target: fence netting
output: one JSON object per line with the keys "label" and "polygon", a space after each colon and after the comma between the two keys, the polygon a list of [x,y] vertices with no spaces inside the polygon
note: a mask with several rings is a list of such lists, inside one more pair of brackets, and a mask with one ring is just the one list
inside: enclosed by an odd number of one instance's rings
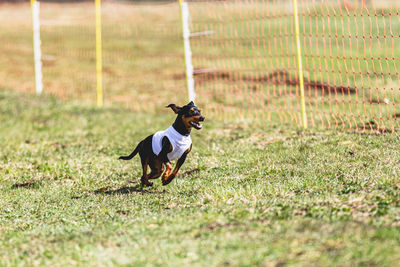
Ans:
{"label": "fence netting", "polygon": [[[377,132],[394,131],[399,128],[400,111],[399,107],[400,83],[398,66],[400,62],[400,2],[396,0],[379,1],[375,0],[298,0],[301,53],[303,64],[306,115],[309,126],[364,132]],[[301,108],[293,4],[293,0],[252,0],[200,1],[188,1],[190,16],[189,26],[191,34],[190,41],[194,71],[196,102],[204,111],[208,118],[223,119],[259,119],[269,123],[276,123],[302,125],[302,112]],[[104,101],[106,105],[122,106],[136,111],[159,112],[169,103],[184,104],[188,98],[186,86],[185,67],[181,18],[178,1],[150,3],[102,2],[102,45]],[[60,4],[40,2],[40,13],[44,93],[67,99],[96,103],[96,39],[94,2]],[[0,87],[34,92],[34,67],[32,51],[32,18],[29,4],[2,4],[0,8],[0,31],[2,56],[0,60]]]}
{"label": "fence netting", "polygon": [[[178,102],[186,101],[184,81],[174,81],[173,74],[184,70],[184,66],[179,15],[179,5],[175,3],[139,4],[124,2],[104,2],[101,7],[102,13],[102,29],[103,95],[105,104],[122,106],[135,111],[153,112],[162,109],[171,98]],[[96,102],[96,35],[94,2],[60,4],[41,2],[40,9],[44,92],[66,99],[76,99],[81,101]]]}
{"label": "fence netting", "polygon": [[[318,1],[298,0],[301,52],[303,61],[304,83],[307,119],[310,126],[361,131],[392,131],[398,128],[400,83],[398,67],[400,56],[400,28],[399,1]],[[272,0],[270,1],[249,0],[245,1],[194,1],[189,4],[192,18],[192,32],[202,33],[191,39],[195,69],[196,93],[213,112],[223,117],[264,117],[268,120],[301,124],[300,94],[293,12],[293,1]]]}
{"label": "fence netting", "polygon": [[95,45],[94,8],[92,3],[81,3],[78,5],[44,2],[40,2],[40,29],[42,60],[43,84],[43,92],[57,97],[62,99],[77,100],[87,102],[92,102],[96,100],[96,75],[95,66],[96,54]]}
{"label": "fence netting", "polygon": [[103,60],[103,66],[105,102],[109,102],[121,106],[121,105],[135,111],[154,112],[171,112],[164,107],[171,103],[181,104],[186,103],[188,98],[184,79],[177,79],[176,74],[183,73],[185,69],[182,42],[182,35],[179,11],[179,6],[177,2],[162,2],[149,4],[107,3],[102,4]]}
{"label": "fence netting", "polygon": [[32,24],[31,9],[29,4],[19,5],[6,4],[4,3],[0,5],[0,80],[0,89],[15,90],[29,93],[33,93],[34,79],[34,71],[33,69],[34,63],[32,51]]}

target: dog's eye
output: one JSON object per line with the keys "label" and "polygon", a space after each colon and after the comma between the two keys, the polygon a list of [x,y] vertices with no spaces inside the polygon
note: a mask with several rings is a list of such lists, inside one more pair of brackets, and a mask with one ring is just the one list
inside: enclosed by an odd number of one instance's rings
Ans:
{"label": "dog's eye", "polygon": [[194,111],[194,109],[192,108],[189,110]]}

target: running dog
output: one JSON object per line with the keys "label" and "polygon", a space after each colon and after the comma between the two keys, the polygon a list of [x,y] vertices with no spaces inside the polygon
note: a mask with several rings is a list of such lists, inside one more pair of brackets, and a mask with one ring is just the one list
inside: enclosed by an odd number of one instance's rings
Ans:
{"label": "running dog", "polygon": [[[125,160],[131,160],[138,152],[140,156],[143,173],[141,180],[142,185],[147,186],[151,186],[154,184],[148,180],[151,179],[158,179],[162,174],[162,184],[165,185],[169,184],[176,176],[180,168],[185,161],[188,154],[192,148],[192,141],[190,135],[192,127],[199,131],[203,126],[199,123],[204,121],[205,117],[201,115],[201,110],[191,101],[190,103],[182,107],[171,104],[165,107],[172,109],[177,115],[174,123],[166,130],[157,132],[147,137],[139,143],[132,153],[128,156],[122,156],[118,159]],[[178,160],[173,171],[171,161],[176,159]],[[147,175],[147,167],[150,166],[151,172]]]}

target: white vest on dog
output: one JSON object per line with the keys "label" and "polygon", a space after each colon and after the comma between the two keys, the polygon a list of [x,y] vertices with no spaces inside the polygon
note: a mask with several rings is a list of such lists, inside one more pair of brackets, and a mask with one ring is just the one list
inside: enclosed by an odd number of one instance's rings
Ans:
{"label": "white vest on dog", "polygon": [[158,156],[162,149],[162,139],[167,136],[172,146],[172,151],[166,155],[170,161],[180,158],[187,149],[191,147],[192,141],[190,135],[186,136],[182,135],[173,128],[173,126],[171,126],[164,131],[157,132],[153,135],[152,144],[153,153]]}

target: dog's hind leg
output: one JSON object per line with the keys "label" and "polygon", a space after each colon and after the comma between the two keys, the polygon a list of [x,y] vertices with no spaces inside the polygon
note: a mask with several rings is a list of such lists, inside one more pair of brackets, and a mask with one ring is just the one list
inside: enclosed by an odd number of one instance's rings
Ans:
{"label": "dog's hind leg", "polygon": [[159,178],[162,174],[164,170],[163,167],[162,161],[156,158],[150,160],[149,165],[151,169],[151,173],[149,174],[148,179],[155,179]]}
{"label": "dog's hind leg", "polygon": [[148,181],[147,168],[149,162],[149,158],[147,157],[141,157],[141,161],[143,172],[143,176],[142,174],[141,181],[142,185],[151,186],[153,185],[153,183]]}

